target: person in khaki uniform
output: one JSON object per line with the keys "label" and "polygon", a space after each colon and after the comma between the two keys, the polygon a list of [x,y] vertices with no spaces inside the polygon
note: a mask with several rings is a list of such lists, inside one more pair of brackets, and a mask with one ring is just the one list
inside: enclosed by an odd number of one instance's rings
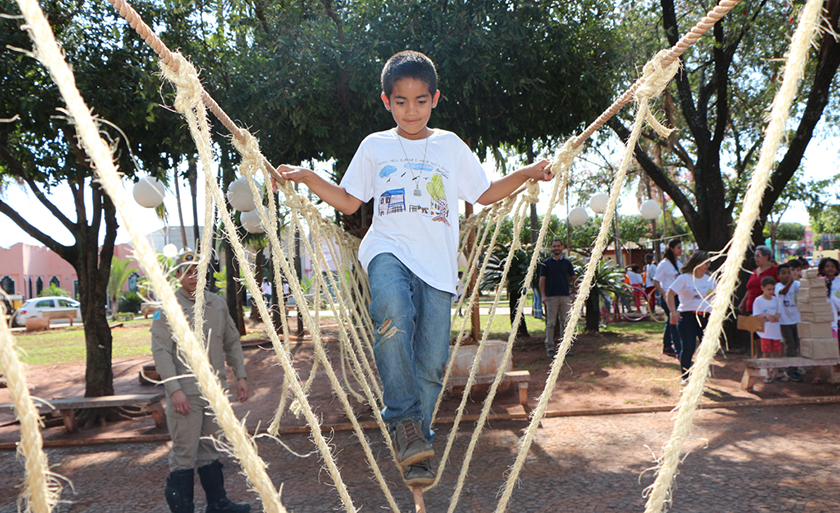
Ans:
{"label": "person in khaki uniform", "polygon": [[[198,474],[207,499],[207,513],[247,513],[251,505],[233,503],[226,496],[219,454],[212,441],[205,437],[218,434],[219,430],[207,401],[201,396],[197,382],[183,361],[164,314],[160,311],[155,314],[151,329],[153,354],[157,371],[165,382],[167,400],[166,413],[168,426],[172,440],[172,447],[169,457],[170,474],[165,489],[166,499],[172,513],[193,513],[194,467],[198,466]],[[230,366],[236,379],[236,395],[240,402],[247,401],[249,393],[239,333],[223,299],[215,294],[206,293],[204,297],[204,337],[210,362],[223,386],[227,388],[225,361]],[[197,278],[195,253],[185,250],[176,259],[176,274],[181,286],[175,295],[189,323],[193,324]]]}

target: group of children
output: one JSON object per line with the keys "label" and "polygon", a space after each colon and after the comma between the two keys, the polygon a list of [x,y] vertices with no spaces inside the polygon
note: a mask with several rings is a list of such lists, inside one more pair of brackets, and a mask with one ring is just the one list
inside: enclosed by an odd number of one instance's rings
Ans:
{"label": "group of children", "polygon": [[[757,332],[761,343],[762,358],[777,358],[785,356],[799,356],[799,339],[797,325],[800,321],[800,315],[797,306],[797,301],[802,270],[800,261],[795,259],[777,266],[778,283],[772,276],[766,276],[761,280],[762,294],[753,301],[752,315],[765,318],[764,331]],[[791,381],[801,382],[803,378],[798,369],[791,368],[784,370],[775,370],[763,380],[767,384],[774,380],[786,382]]]}

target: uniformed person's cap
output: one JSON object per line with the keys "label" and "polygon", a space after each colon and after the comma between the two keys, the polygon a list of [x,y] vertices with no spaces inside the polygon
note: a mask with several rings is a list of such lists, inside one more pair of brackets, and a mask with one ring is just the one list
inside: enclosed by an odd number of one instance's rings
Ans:
{"label": "uniformed person's cap", "polygon": [[197,265],[198,261],[198,257],[195,252],[189,249],[183,249],[176,257],[174,269],[178,270],[179,269],[186,268],[192,265]]}

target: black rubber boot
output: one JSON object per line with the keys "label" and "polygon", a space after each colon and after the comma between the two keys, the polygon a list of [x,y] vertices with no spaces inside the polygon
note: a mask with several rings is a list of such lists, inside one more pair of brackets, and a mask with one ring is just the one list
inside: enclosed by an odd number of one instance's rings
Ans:
{"label": "black rubber boot", "polygon": [[222,470],[223,466],[219,460],[215,460],[213,463],[198,468],[199,477],[207,499],[207,506],[206,513],[248,513],[252,507],[248,504],[237,504],[230,501],[226,495]]}
{"label": "black rubber boot", "polygon": [[165,497],[170,509],[172,513],[194,513],[194,505],[193,501],[194,495],[194,469],[184,469],[178,471],[172,472],[167,479],[165,491]]}

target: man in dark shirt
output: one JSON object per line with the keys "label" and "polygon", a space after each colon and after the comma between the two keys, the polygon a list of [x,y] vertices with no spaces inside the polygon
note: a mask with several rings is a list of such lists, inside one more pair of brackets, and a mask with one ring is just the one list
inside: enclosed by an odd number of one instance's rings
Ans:
{"label": "man in dark shirt", "polygon": [[[553,359],[555,355],[555,347],[554,336],[558,318],[562,319],[560,334],[563,332],[571,306],[571,294],[574,290],[576,280],[574,268],[570,260],[562,256],[563,247],[562,240],[554,239],[551,244],[552,256],[542,262],[539,283],[540,291],[546,314],[546,333],[545,344],[548,357]],[[566,354],[571,357],[571,350]]]}

